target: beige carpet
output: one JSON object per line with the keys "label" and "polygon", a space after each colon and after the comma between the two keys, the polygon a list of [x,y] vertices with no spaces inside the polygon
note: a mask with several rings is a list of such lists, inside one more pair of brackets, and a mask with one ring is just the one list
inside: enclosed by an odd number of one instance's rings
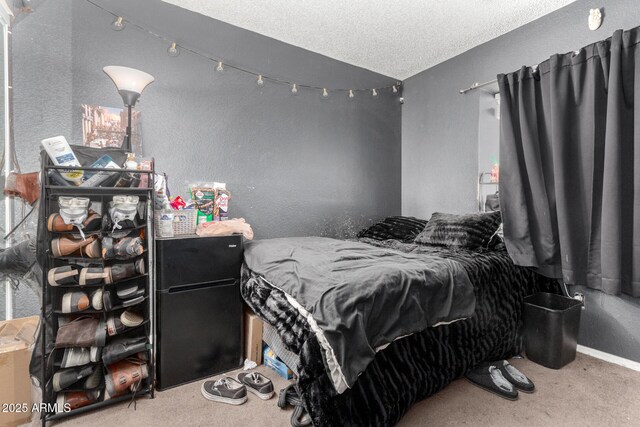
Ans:
{"label": "beige carpet", "polygon": [[[519,368],[536,383],[537,391],[532,394],[521,393],[518,401],[508,401],[478,388],[463,379],[455,381],[441,392],[413,406],[400,422],[400,426],[582,426],[640,426],[640,373],[578,353],[577,360],[560,370],[550,370],[526,360],[512,360],[513,365]],[[245,405],[233,406],[207,401],[200,394],[201,381],[158,393],[155,399],[141,398],[138,402],[136,411],[124,404],[120,404],[73,418],[55,425],[74,426],[98,425],[115,426],[252,426],[258,427],[288,426],[291,410],[284,411],[277,408],[276,397],[264,402],[251,394]],[[273,379],[277,390],[285,386],[287,382],[262,365],[258,370]]]}

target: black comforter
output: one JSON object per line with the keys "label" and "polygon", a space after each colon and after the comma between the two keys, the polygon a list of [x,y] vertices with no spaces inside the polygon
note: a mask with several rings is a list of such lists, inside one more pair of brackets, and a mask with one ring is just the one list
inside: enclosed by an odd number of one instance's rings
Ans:
{"label": "black comforter", "polygon": [[475,309],[475,294],[466,272],[460,263],[429,253],[408,253],[358,242],[318,237],[296,237],[253,241],[246,244],[244,254],[247,267],[290,297],[290,301],[304,314],[322,346],[325,364],[336,389],[340,393],[351,387],[373,359],[378,349],[387,345],[396,339],[418,332],[442,322],[448,323],[470,317]]}
{"label": "black comforter", "polygon": [[[255,312],[276,328],[286,347],[300,356],[298,388],[315,425],[394,425],[413,403],[438,391],[481,361],[509,357],[522,351],[522,341],[520,333],[523,299],[525,295],[542,290],[556,290],[557,284],[524,268],[514,266],[506,252],[496,251],[482,253],[402,243],[393,240],[383,241],[360,239],[364,243],[412,254],[427,254],[456,261],[462,265],[474,287],[476,298],[476,311],[471,318],[447,325],[437,326],[395,341],[378,353],[351,388],[341,394],[337,393],[325,368],[320,345],[306,318],[293,306],[284,293],[245,266],[241,288],[242,295]],[[395,311],[389,316],[402,316]]]}

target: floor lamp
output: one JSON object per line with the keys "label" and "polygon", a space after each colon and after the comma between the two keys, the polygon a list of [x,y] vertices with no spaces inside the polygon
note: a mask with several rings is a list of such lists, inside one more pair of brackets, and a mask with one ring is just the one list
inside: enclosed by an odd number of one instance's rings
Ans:
{"label": "floor lamp", "polygon": [[132,152],[131,133],[131,124],[132,108],[136,103],[142,92],[148,85],[154,81],[154,77],[147,73],[136,69],[120,66],[105,66],[103,70],[115,84],[119,92],[128,111],[127,112],[128,117],[125,137],[123,145],[124,149],[128,152]]}

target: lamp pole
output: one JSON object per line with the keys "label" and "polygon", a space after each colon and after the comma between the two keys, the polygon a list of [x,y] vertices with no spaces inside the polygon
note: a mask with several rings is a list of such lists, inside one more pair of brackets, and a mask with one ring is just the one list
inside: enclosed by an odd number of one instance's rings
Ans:
{"label": "lamp pole", "polygon": [[132,116],[132,106],[130,105],[126,105],[128,111],[127,114],[128,118],[127,122],[125,140],[125,147],[124,147],[127,152],[132,152],[132,130],[131,126]]}

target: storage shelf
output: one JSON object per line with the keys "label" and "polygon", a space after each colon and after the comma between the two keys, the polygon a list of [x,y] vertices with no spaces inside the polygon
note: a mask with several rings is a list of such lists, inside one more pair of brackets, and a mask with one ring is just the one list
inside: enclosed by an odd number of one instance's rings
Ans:
{"label": "storage shelf", "polygon": [[[147,228],[147,224],[145,223],[135,227],[112,230],[106,230],[84,231],[85,237],[92,236],[108,236],[115,232],[116,233],[121,233],[130,232]],[[47,231],[55,236],[70,235],[75,238],[80,239],[82,238],[77,228],[75,228],[71,231]]]}
{"label": "storage shelf", "polygon": [[[42,315],[52,319],[51,328],[41,327],[41,364],[54,369],[44,369],[40,379],[42,385],[49,384],[53,372],[61,369],[61,357],[51,352],[59,352],[63,349],[51,349],[55,341],[51,342],[51,337],[57,337],[58,319],[64,316],[89,316],[100,319],[106,327],[106,320],[111,313],[118,315],[124,310],[131,307],[145,307],[140,309],[144,317],[142,324],[132,327],[128,327],[118,334],[111,336],[107,335],[107,341],[127,334],[144,336],[149,344],[147,361],[149,376],[143,383],[144,387],[136,392],[135,397],[147,395],[154,397],[155,372],[153,352],[154,327],[153,316],[153,274],[151,274],[153,263],[153,252],[148,249],[154,244],[153,232],[144,231],[144,250],[140,255],[124,258],[90,258],[71,255],[60,257],[54,257],[51,250],[51,240],[62,235],[80,236],[79,230],[75,228],[71,231],[51,232],[46,230],[41,249],[45,253],[43,269],[43,282],[47,284],[44,288],[42,303]],[[153,230],[154,216],[149,212],[155,204],[154,177],[154,170],[137,170],[59,166],[52,165],[46,153],[41,153],[43,183],[40,199],[44,205],[44,215],[47,219],[50,214],[58,212],[58,197],[63,196],[88,197],[92,203],[102,203],[102,215],[108,215],[107,203],[116,195],[129,195],[138,196],[145,207],[145,211],[138,226],[121,230],[116,229],[115,233],[135,232],[137,230]],[[81,285],[74,284],[57,286],[48,286],[48,271],[52,268],[70,264],[100,267],[144,259],[146,273],[137,275],[109,284],[104,283]],[[117,285],[137,281],[145,290],[143,299],[137,304],[125,307],[120,303],[109,310],[96,310],[91,307],[86,310],[70,313],[62,313],[60,300],[65,292],[74,291],[84,291],[89,296],[91,292],[97,289],[111,289],[115,296]],[[123,173],[149,176],[147,187],[87,187],[55,184],[48,173],[53,170],[74,170],[86,172],[111,172],[114,177]],[[105,381],[102,377],[101,383],[95,390],[100,390],[98,401],[73,411],[60,413],[44,412],[41,418],[43,427],[48,422],[88,412],[103,407],[131,399],[134,395],[130,393],[103,401]],[[56,394],[44,386],[42,398],[46,406],[56,403]],[[113,234],[112,230],[102,229],[84,233],[87,236],[95,236],[104,237]],[[91,362],[85,366],[97,366],[105,372],[103,362]],[[54,358],[53,363],[47,363],[49,355]],[[62,392],[78,390],[72,386]],[[105,155],[114,151],[105,150]],[[57,292],[52,288],[60,288]]]}
{"label": "storage shelf", "polygon": [[84,195],[88,196],[113,194],[118,195],[125,194],[130,195],[147,196],[152,189],[148,188],[130,187],[91,187],[69,186],[49,185],[45,185],[43,189],[52,191],[59,195],[68,195],[72,194],[80,196]]}
{"label": "storage shelf", "polygon": [[67,261],[73,263],[83,262],[86,263],[86,262],[98,264],[104,264],[111,261],[132,261],[136,259],[145,255],[148,251],[148,249],[143,249],[145,250],[141,254],[126,258],[121,257],[107,258],[109,259],[99,258],[90,258],[75,256],[64,256],[58,257],[54,256],[51,252],[48,252],[49,257],[55,260]]}

